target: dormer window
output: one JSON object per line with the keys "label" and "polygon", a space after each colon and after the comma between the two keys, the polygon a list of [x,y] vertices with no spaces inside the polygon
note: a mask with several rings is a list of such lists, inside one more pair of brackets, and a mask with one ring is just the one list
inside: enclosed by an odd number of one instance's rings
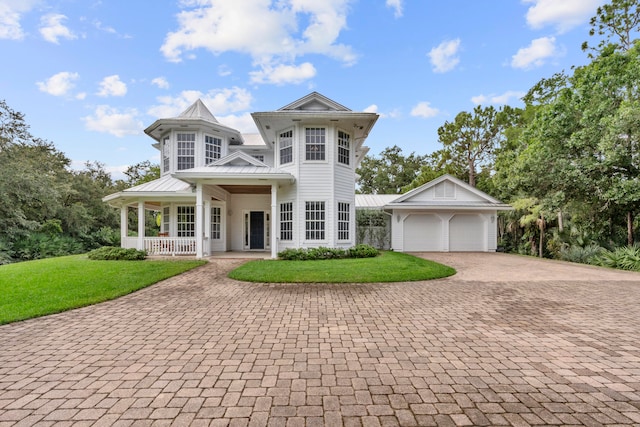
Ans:
{"label": "dormer window", "polygon": [[350,135],[342,131],[338,131],[338,163],[346,165],[350,165]]}
{"label": "dormer window", "polygon": [[291,163],[293,160],[293,130],[287,131],[279,134],[279,143],[280,163],[281,165]]}
{"label": "dormer window", "polygon": [[181,170],[194,168],[195,164],[195,133],[176,133],[177,149],[177,169]]}
{"label": "dormer window", "polygon": [[218,138],[207,135],[205,135],[205,164],[209,164],[216,160],[221,158],[222,148],[222,139]]}
{"label": "dormer window", "polygon": [[305,128],[305,146],[306,160],[317,161],[325,161],[326,132],[326,128]]}

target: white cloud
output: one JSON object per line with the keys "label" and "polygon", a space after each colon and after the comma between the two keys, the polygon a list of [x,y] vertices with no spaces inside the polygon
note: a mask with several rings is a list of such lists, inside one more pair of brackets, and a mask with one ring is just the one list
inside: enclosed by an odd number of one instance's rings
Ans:
{"label": "white cloud", "polygon": [[151,82],[151,83],[159,88],[164,89],[168,89],[170,86],[168,82],[165,77],[155,77]]}
{"label": "white cloud", "polygon": [[441,112],[437,108],[431,107],[429,102],[419,102],[411,111],[411,116],[425,118],[429,118],[437,116]]}
{"label": "white cloud", "polygon": [[236,87],[228,89],[218,89],[212,90],[205,94],[199,91],[183,91],[177,97],[166,96],[158,97],[159,104],[152,107],[146,112],[150,115],[159,118],[167,118],[176,117],[197,100],[201,99],[213,114],[219,119],[218,115],[222,114],[246,111],[250,108],[253,99],[250,93],[244,89]]}
{"label": "white cloud", "polygon": [[75,86],[74,82],[79,78],[79,74],[70,72],[60,72],[50,77],[43,82],[37,82],[36,84],[41,91],[54,96],[64,96],[69,94],[69,93]]}
{"label": "white cloud", "polygon": [[122,112],[115,108],[105,105],[100,105],[96,107],[93,115],[84,117],[85,125],[88,130],[111,134],[117,137],[122,137],[126,135],[139,135],[143,128],[142,122],[136,118],[140,115],[136,109],[129,109]]}
{"label": "white cloud", "polygon": [[233,51],[251,55],[255,66],[277,68],[279,64],[293,64],[297,57],[309,54],[317,54],[329,56],[349,65],[354,64],[357,58],[350,46],[337,43],[338,36],[346,26],[346,19],[350,0],[286,0],[276,1],[254,0],[186,0],[181,3],[184,9],[178,15],[178,29],[167,34],[161,50],[168,60],[179,63],[188,52],[203,48],[217,55],[224,52]]}
{"label": "white cloud", "polygon": [[232,74],[232,70],[228,65],[224,64],[223,64],[218,67],[218,75],[224,77],[228,76]]}
{"label": "white cloud", "polygon": [[460,47],[461,41],[459,38],[454,40],[444,41],[439,45],[431,49],[428,55],[433,66],[433,71],[437,73],[442,73],[453,70],[460,60],[458,56],[457,57]]}
{"label": "white cloud", "polygon": [[555,37],[541,37],[543,38],[534,39],[528,47],[519,49],[517,53],[512,57],[511,66],[515,68],[528,69],[538,67],[544,65],[546,59],[558,55],[559,52],[555,44]]}
{"label": "white cloud", "polygon": [[49,14],[41,17],[39,31],[43,38],[47,41],[55,44],[59,44],[59,39],[63,38],[68,40],[72,40],[78,37],[67,27],[62,23],[68,18],[64,15],[58,14]]}
{"label": "white cloud", "polygon": [[115,96],[124,96],[127,92],[127,87],[125,83],[120,80],[119,75],[112,75],[104,78],[99,84],[100,88],[97,95],[102,97]]}
{"label": "white cloud", "polygon": [[298,84],[315,77],[316,73],[315,67],[310,62],[306,62],[298,66],[292,65],[278,65],[274,67],[270,66],[263,66],[261,71],[250,72],[251,82],[254,83],[266,83],[279,85],[288,84]]}
{"label": "white cloud", "polygon": [[394,16],[397,18],[402,17],[403,13],[403,0],[386,0],[386,6],[391,8],[394,9]]}
{"label": "white cloud", "polygon": [[524,3],[534,3],[527,11],[526,19],[529,26],[535,29],[543,28],[548,25],[554,26],[559,33],[563,33],[571,29],[588,21],[590,17],[595,15],[598,7],[604,3],[604,0],[523,0]]}
{"label": "white cloud", "polygon": [[380,113],[379,108],[376,104],[372,104],[364,109],[363,111],[365,112],[372,113],[377,113],[380,117],[381,118],[395,118],[400,117],[401,114],[399,110],[393,110],[389,112],[381,112]]}
{"label": "white cloud", "polygon": [[20,23],[22,15],[32,10],[41,0],[2,0],[0,3],[0,39],[4,39],[19,40],[24,38],[24,32]]}
{"label": "white cloud", "polygon": [[487,95],[480,95],[472,97],[471,100],[474,104],[479,105],[483,104],[504,105],[508,105],[512,99],[519,100],[525,95],[525,92],[517,91],[506,91],[505,93],[498,95],[493,94]]}
{"label": "white cloud", "polygon": [[259,133],[255,123],[249,112],[244,114],[236,115],[216,116],[219,122],[226,126],[230,127],[239,131],[242,133]]}
{"label": "white cloud", "polygon": [[378,113],[378,107],[376,104],[372,104],[364,109],[363,112],[372,113]]}

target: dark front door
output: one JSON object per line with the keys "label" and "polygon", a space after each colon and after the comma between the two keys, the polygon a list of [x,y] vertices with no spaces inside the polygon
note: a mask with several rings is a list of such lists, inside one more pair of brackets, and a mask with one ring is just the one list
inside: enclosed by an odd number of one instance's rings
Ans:
{"label": "dark front door", "polygon": [[260,211],[251,211],[250,214],[250,229],[249,233],[250,241],[250,249],[264,249],[264,234],[265,229],[264,218],[264,212]]}

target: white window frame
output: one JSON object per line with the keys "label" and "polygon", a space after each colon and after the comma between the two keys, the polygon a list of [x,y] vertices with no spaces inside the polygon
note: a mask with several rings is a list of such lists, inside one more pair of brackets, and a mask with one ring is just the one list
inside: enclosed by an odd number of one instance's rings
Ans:
{"label": "white window frame", "polygon": [[163,140],[162,150],[163,166],[163,173],[166,173],[170,171],[171,148],[170,141],[170,137],[166,136]]}
{"label": "white window frame", "polygon": [[221,158],[222,154],[222,140],[221,138],[209,135],[205,135],[205,165],[209,164]]}
{"label": "white window frame", "polygon": [[181,132],[176,134],[177,160],[177,170],[183,170],[190,169],[195,167],[195,152],[196,132]]}
{"label": "white window frame", "polygon": [[280,241],[293,241],[293,229],[294,225],[293,216],[294,212],[293,207],[293,202],[284,202],[280,204]]}
{"label": "white window frame", "polygon": [[170,233],[170,228],[171,220],[170,222],[171,214],[171,207],[169,206],[164,206],[162,210],[162,232],[166,233]]}
{"label": "white window frame", "polygon": [[293,163],[294,156],[293,149],[293,129],[279,133],[279,164],[281,165]]}
{"label": "white window frame", "polygon": [[326,162],[327,156],[327,128],[319,126],[310,126],[304,128],[305,132],[305,161],[310,162]]}
{"label": "white window frame", "polygon": [[222,210],[221,206],[211,206],[210,213],[210,238],[213,240],[222,240]]}
{"label": "white window frame", "polygon": [[326,238],[326,203],[323,201],[305,201],[305,240],[310,241],[324,241]]}
{"label": "white window frame", "polygon": [[351,215],[351,204],[347,202],[337,202],[337,229],[338,237],[337,235],[339,241],[349,241],[351,235],[350,231]]}
{"label": "white window frame", "polygon": [[178,205],[177,208],[177,216],[176,220],[177,232],[177,237],[195,237],[195,205]]}
{"label": "white window frame", "polygon": [[351,162],[351,135],[348,133],[338,129],[338,140],[337,147],[338,151],[337,156],[337,163],[343,165],[350,166]]}

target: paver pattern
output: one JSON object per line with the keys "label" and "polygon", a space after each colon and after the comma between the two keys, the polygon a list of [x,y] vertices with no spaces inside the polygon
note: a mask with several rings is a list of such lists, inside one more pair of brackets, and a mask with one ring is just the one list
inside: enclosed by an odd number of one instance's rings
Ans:
{"label": "paver pattern", "polygon": [[[212,260],[208,265],[114,301],[42,318],[0,326],[0,426],[67,425],[317,426],[512,425],[640,425],[640,276],[593,269],[572,270],[567,264],[542,264],[530,259],[507,278],[491,273],[517,258],[501,254],[444,254],[438,258],[460,269],[459,276],[427,282],[376,284],[251,284],[226,279],[226,271],[240,264],[241,260]],[[555,280],[546,268],[565,272]],[[472,268],[485,269],[474,279]]]}

